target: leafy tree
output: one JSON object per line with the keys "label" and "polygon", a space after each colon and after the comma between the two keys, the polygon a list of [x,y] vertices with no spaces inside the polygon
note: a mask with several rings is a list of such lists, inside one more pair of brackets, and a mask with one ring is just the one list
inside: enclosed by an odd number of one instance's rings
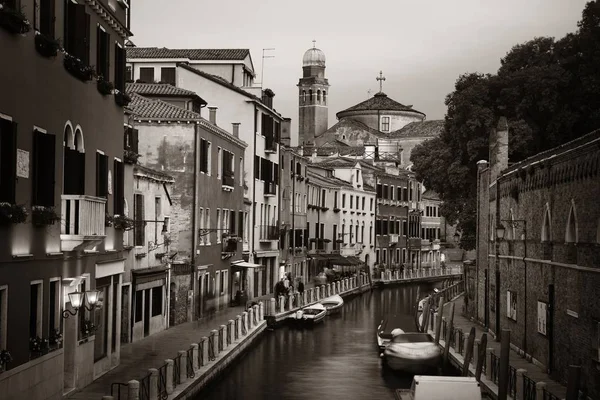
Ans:
{"label": "leafy tree", "polygon": [[586,5],[576,33],[569,34],[557,41],[548,37],[540,37],[513,47],[502,60],[497,74],[468,73],[460,76],[456,82],[454,91],[446,97],[447,112],[443,132],[440,137],[429,140],[415,147],[412,152],[413,169],[428,188],[438,192],[442,200],[441,213],[450,222],[455,222],[462,233],[460,246],[468,251],[476,247],[477,160],[488,159],[489,134],[500,116],[506,116],[509,123],[509,159],[514,162],[574,139],[600,127],[600,74],[597,69],[600,64],[600,0],[593,0]]}

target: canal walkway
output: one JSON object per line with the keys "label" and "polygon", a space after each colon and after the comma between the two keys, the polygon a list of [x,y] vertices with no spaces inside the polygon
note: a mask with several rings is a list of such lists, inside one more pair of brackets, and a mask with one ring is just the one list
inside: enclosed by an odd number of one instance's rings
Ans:
{"label": "canal walkway", "polygon": [[68,396],[69,399],[86,400],[102,399],[102,397],[110,393],[112,383],[117,382],[125,383],[131,380],[141,380],[150,368],[157,368],[164,363],[166,359],[174,359],[180,350],[189,348],[191,343],[199,343],[201,338],[210,336],[211,331],[222,325],[226,325],[229,320],[235,320],[237,315],[241,315],[245,311],[244,306],[227,308],[201,320],[180,324],[135,342],[121,347],[120,364],[94,381],[83,389]]}
{"label": "canal walkway", "polygon": [[[511,348],[509,359],[510,370],[514,375],[509,386],[509,394],[511,398],[526,399],[564,399],[566,395],[566,387],[551,379],[547,373],[538,366],[528,361]],[[464,294],[453,300],[455,307],[453,323],[454,329],[467,335],[474,326],[476,339],[480,339],[483,333],[488,331],[483,327],[464,316],[462,311],[464,307]],[[491,366],[490,350],[486,354],[486,375],[482,377],[482,384],[488,386],[497,397],[498,393],[497,378],[490,370],[498,370]],[[464,363],[464,345],[451,346],[450,354],[462,367]],[[487,349],[493,349],[491,354],[495,354],[493,360],[500,356],[500,343],[488,334]],[[521,369],[525,370],[524,375],[531,381],[531,391],[534,395],[525,396],[525,392],[531,392],[523,382],[526,378],[522,377],[516,372]],[[450,318],[451,307],[447,303],[443,311],[443,317],[447,322]],[[471,366],[474,372],[476,360],[474,356]],[[545,385],[535,385],[539,382],[545,382]],[[430,334],[435,335],[434,330],[429,330]],[[440,342],[445,345],[443,338]]]}

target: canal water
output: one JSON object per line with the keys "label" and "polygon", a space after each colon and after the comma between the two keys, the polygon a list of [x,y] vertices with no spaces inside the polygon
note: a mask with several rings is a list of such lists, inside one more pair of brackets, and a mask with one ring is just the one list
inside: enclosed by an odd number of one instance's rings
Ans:
{"label": "canal water", "polygon": [[[206,400],[237,399],[394,399],[394,389],[409,388],[414,376],[397,373],[382,367],[376,343],[376,330],[382,318],[390,314],[403,315],[401,328],[406,331],[416,331],[414,316],[418,285],[409,285],[368,292],[346,300],[343,309],[338,315],[326,317],[323,323],[307,330],[287,326],[266,332],[246,354],[232,365],[221,378],[203,390],[196,398]],[[422,297],[432,292],[435,286],[431,284],[420,284],[420,293]],[[455,375],[454,371],[443,371],[449,375]]]}

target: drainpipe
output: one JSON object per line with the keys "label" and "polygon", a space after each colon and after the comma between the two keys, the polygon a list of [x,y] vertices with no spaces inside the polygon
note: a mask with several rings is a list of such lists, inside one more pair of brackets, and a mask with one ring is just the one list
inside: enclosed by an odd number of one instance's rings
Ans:
{"label": "drainpipe", "polygon": [[[252,238],[251,245],[249,250],[252,255],[252,262],[256,263],[256,260],[254,259],[255,237],[256,208],[256,177],[253,177],[253,182],[252,205]],[[257,113],[258,109],[255,103],[254,108],[254,114],[253,149],[253,153],[252,160],[255,161],[257,139],[256,139],[258,119],[257,118]],[[254,171],[251,172],[254,174]]]}
{"label": "drainpipe", "polygon": [[[292,237],[291,242],[292,246],[292,261],[295,261],[295,249],[296,247],[295,238],[295,184],[296,178],[295,173],[296,161],[296,157],[291,152],[292,156],[292,164],[290,174],[292,181],[292,219],[291,223],[292,231]],[[292,178],[292,173],[294,175]]]}
{"label": "drainpipe", "polygon": [[[199,168],[200,166],[198,161],[199,157],[195,156],[194,159],[194,172],[193,189],[194,193],[193,204],[192,233],[193,233],[192,240],[192,244],[193,248],[191,253],[192,263],[191,279],[193,284],[192,287],[194,291],[194,295],[192,298],[192,306],[195,312],[196,310],[197,294],[199,297],[198,279],[196,271],[196,259],[198,235],[197,230],[198,223],[197,200],[199,196],[199,189],[197,181],[199,174]],[[197,122],[195,125],[194,146],[196,156],[201,153],[199,148],[200,142],[198,139],[200,126]],[[199,317],[198,312],[192,314],[192,315],[196,314],[196,317]]]}

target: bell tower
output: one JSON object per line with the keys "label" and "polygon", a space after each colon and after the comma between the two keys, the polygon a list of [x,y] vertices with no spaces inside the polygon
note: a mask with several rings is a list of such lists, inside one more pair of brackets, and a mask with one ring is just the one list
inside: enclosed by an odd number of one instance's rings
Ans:
{"label": "bell tower", "polygon": [[299,92],[299,146],[315,145],[315,137],[317,137],[326,131],[328,127],[328,107],[329,85],[328,81],[325,77],[325,54],[320,49],[316,48],[316,41],[313,40],[313,47],[307,50],[303,57],[303,75],[298,84]]}

